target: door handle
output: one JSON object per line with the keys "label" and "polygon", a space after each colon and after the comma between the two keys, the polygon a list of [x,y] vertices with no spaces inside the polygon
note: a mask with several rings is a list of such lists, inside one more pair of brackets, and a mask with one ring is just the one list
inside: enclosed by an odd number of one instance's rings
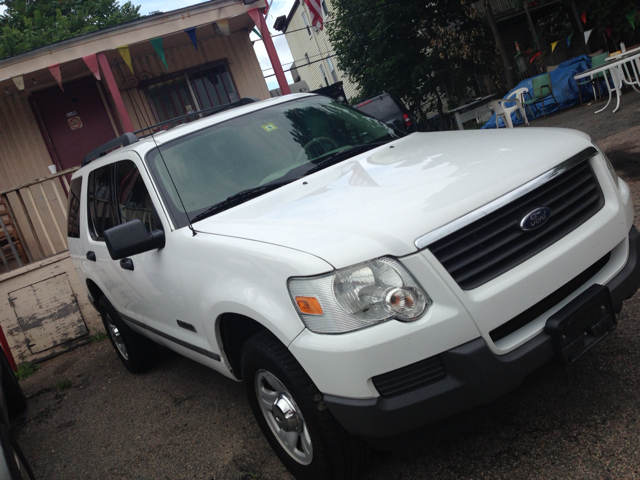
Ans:
{"label": "door handle", "polygon": [[134,270],[134,266],[133,261],[129,258],[125,258],[120,260],[120,264],[121,268],[132,271]]}
{"label": "door handle", "polygon": [[96,260],[96,256],[95,252],[91,251],[88,251],[86,254],[86,258],[91,261],[95,262]]}

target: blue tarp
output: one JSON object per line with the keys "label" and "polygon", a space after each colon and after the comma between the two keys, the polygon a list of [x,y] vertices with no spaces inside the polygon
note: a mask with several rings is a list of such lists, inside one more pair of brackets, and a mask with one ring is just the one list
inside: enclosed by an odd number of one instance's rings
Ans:
{"label": "blue tarp", "polygon": [[[569,108],[579,103],[578,86],[572,76],[591,68],[592,62],[591,58],[584,55],[567,60],[559,64],[557,68],[549,73],[552,84],[553,93],[559,104],[560,109]],[[542,116],[542,104],[540,103],[535,106],[526,107],[527,116],[529,120]],[[552,113],[558,111],[558,105],[554,102],[553,97],[549,96],[544,103],[545,114]],[[525,87],[532,93],[532,79],[528,78],[519,83],[509,94],[514,90]],[[593,98],[593,89],[582,87],[581,91],[583,102]],[[492,128],[496,128],[495,117],[495,113],[481,129]],[[512,112],[512,121],[515,126],[524,123],[516,112]],[[504,123],[502,119],[500,121],[500,128],[504,127]]]}

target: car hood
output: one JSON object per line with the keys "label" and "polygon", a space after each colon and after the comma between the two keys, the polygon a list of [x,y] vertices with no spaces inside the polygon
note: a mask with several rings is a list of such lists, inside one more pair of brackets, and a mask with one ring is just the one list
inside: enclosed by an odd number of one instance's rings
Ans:
{"label": "car hood", "polygon": [[474,131],[413,134],[330,167],[216,215],[198,222],[194,226],[198,232],[237,237],[275,244],[313,254],[339,268],[384,255],[403,256],[416,251],[415,239],[482,206],[533,179],[584,149],[592,145],[588,136],[577,131],[561,129],[523,128],[488,131]]}

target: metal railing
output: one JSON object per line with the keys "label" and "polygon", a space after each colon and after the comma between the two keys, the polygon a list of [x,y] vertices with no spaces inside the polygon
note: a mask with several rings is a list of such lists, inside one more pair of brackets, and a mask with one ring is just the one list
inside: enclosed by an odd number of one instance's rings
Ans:
{"label": "metal railing", "polygon": [[[0,274],[67,250],[66,230],[67,214],[67,196],[65,192],[69,192],[69,185],[66,177],[80,167],[74,167],[0,192],[0,270]],[[61,181],[66,190],[60,192]]]}

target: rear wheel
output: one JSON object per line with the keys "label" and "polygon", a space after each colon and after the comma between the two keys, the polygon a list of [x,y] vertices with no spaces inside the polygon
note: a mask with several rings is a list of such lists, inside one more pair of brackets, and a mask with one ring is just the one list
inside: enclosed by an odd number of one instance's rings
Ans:
{"label": "rear wheel", "polygon": [[265,331],[254,336],[245,343],[242,352],[242,374],[250,404],[257,421],[271,446],[288,470],[299,480],[348,479],[355,478],[368,462],[369,452],[363,440],[348,433],[335,420],[322,400],[322,395],[301,366],[286,348],[270,333]]}
{"label": "rear wheel", "polygon": [[103,296],[99,302],[99,309],[103,322],[105,328],[113,346],[120,359],[129,370],[134,373],[139,373],[146,370],[156,363],[159,356],[158,345],[154,342],[132,330],[122,319],[110,302]]}

